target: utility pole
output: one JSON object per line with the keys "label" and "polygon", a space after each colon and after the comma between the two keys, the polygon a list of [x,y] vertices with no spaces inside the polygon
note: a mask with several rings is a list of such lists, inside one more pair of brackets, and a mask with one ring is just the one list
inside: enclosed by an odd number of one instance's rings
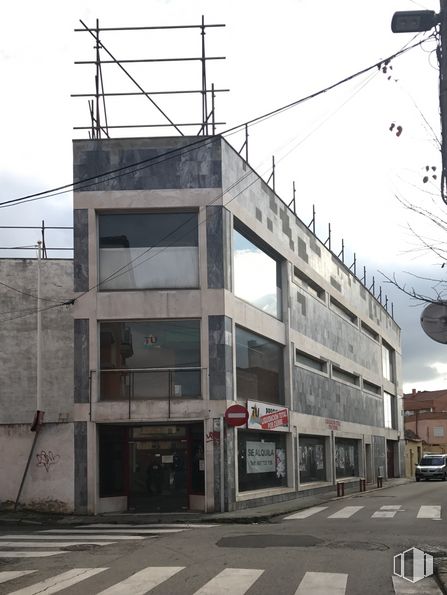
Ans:
{"label": "utility pole", "polygon": [[440,0],[440,12],[439,16],[440,26],[440,41],[437,50],[439,69],[439,97],[441,125],[441,146],[442,164],[441,187],[441,196],[443,201],[447,203],[447,0]]}
{"label": "utility pole", "polygon": [[391,24],[391,28],[394,33],[398,33],[421,32],[428,31],[439,25],[440,36],[437,51],[439,70],[439,105],[441,125],[441,157],[442,163],[441,186],[441,196],[444,202],[447,203],[447,0],[440,0],[440,10],[439,14],[429,10],[407,11],[402,11],[394,13]]}

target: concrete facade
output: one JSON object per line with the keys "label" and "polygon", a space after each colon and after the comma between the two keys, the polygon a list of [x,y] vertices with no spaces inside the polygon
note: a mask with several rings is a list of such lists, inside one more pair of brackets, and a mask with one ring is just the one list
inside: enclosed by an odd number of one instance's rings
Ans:
{"label": "concrete facade", "polygon": [[[45,360],[45,424],[38,438],[39,466],[31,470],[35,488],[26,483],[22,500],[32,506],[91,513],[126,510],[162,510],[161,506],[204,511],[236,510],[336,489],[335,483],[404,475],[404,457],[401,406],[400,329],[389,314],[345,265],[329,251],[224,139],[216,137],[74,140],[74,180],[90,180],[74,192],[74,262],[48,264],[45,290],[49,299],[68,299],[74,286],[75,302],[70,314],[64,307],[47,311],[43,323],[49,360]],[[0,420],[0,442],[10,440],[24,461],[33,436],[27,429],[35,409],[35,378],[34,369],[35,318],[15,321],[3,341],[13,336],[12,352],[2,354],[9,393],[0,393],[5,417]],[[15,288],[20,277],[25,293],[35,294],[35,262],[5,263],[0,279]],[[224,419],[225,410],[236,402],[248,408],[251,417],[245,427],[231,428]],[[17,474],[0,494],[1,501],[13,501],[21,479]],[[35,306],[35,298],[11,296],[2,288],[5,312],[18,299]],[[26,356],[26,371],[19,383],[14,365],[21,349]],[[172,215],[183,222],[165,234],[159,230]],[[54,473],[53,503],[44,496]],[[254,258],[244,270],[241,266],[246,256]],[[16,398],[17,409],[5,407]]]}
{"label": "concrete facade", "polygon": [[19,504],[26,507],[68,512],[74,509],[73,379],[73,321],[70,306],[52,307],[72,297],[73,287],[73,261],[67,260],[45,259],[41,262],[42,357],[42,409],[45,413],[43,427],[38,436],[32,454],[31,449],[35,435],[30,429],[37,406],[36,399],[36,370],[37,332],[36,328],[37,290],[37,259],[0,259],[0,309],[2,313],[0,363],[2,381],[0,385],[0,448],[3,454],[0,464],[0,472],[3,479],[0,485],[0,505],[7,505],[15,502],[28,458],[31,454],[29,470],[26,476]]}
{"label": "concrete facade", "polygon": [[[87,500],[90,513],[127,506],[126,496],[101,497],[98,485],[101,463],[98,451],[98,428],[107,424],[131,428],[198,422],[203,425],[204,441],[205,490],[203,499],[193,501],[205,511],[243,508],[297,497],[320,490],[333,490],[336,482],[336,452],[345,441],[356,451],[356,471],[346,482],[365,475],[372,482],[377,475],[399,476],[404,474],[404,452],[398,443],[402,434],[401,395],[400,329],[388,313],[342,262],[328,250],[233,149],[219,137],[203,138],[126,139],[74,142],[74,170],[77,181],[94,176],[96,172],[129,167],[130,171],[113,181],[97,177],[97,185],[75,192],[75,289],[80,292],[93,288],[74,305],[75,335],[84,348],[75,350],[75,377],[79,386],[91,378],[91,403],[77,399],[76,420],[87,425]],[[200,399],[100,400],[98,325],[103,321],[200,320],[201,394]],[[105,213],[174,212],[191,209],[198,213],[199,284],[197,288],[103,291],[100,283],[98,244],[98,217]],[[240,473],[238,443],[242,430],[228,427],[221,417],[232,402],[248,403],[238,391],[236,330],[240,327],[281,345],[284,373],[280,402],[288,411],[288,430],[284,435],[286,479],[282,486],[240,491],[238,484]],[[233,229],[235,222],[278,260],[281,279],[280,295],[281,317],[274,317],[234,294],[234,244]],[[324,447],[325,465],[323,481],[300,482],[300,445],[307,436],[319,439]],[[318,371],[295,360],[295,350],[324,361],[324,371]],[[392,352],[394,376],[386,380],[382,367],[382,342]],[[393,397],[393,427],[385,427],[383,391]],[[319,298],[296,276],[297,271],[316,284],[325,296]],[[335,376],[337,368],[348,373],[348,379]],[[144,168],[132,174],[132,163]],[[354,316],[346,320],[345,311]]]}

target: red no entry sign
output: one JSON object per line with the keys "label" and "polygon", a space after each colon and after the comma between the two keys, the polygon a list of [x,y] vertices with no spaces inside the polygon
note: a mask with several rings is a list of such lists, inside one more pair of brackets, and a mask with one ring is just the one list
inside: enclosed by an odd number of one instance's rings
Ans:
{"label": "red no entry sign", "polygon": [[249,415],[247,408],[239,404],[235,404],[227,408],[225,415],[225,419],[228,425],[233,427],[245,425],[247,423]]}

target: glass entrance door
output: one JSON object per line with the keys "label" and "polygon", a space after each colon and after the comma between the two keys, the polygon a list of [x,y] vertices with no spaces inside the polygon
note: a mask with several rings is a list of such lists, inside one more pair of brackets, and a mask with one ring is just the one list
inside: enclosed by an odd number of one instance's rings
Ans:
{"label": "glass entrance door", "polygon": [[188,443],[186,427],[179,427],[184,432],[176,432],[185,435],[181,436],[158,435],[152,438],[143,436],[135,437],[139,433],[135,430],[153,430],[157,428],[152,427],[148,428],[134,428],[134,435],[129,444],[130,463],[129,468],[129,484],[128,507],[130,511],[164,512],[173,511],[184,511],[188,509],[188,500],[187,479],[189,472],[189,462]]}

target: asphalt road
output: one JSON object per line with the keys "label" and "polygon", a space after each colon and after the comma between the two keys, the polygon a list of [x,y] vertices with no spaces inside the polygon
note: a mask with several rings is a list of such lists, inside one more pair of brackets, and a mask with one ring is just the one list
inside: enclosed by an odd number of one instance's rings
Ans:
{"label": "asphalt road", "polygon": [[297,518],[292,514],[265,524],[201,526],[106,526],[102,523],[80,527],[0,526],[0,593],[22,595],[49,594],[63,591],[64,595],[82,594],[135,595],[149,592],[155,595],[293,595],[377,595],[418,593],[424,595],[441,593],[433,578],[426,578],[414,584],[393,576],[393,557],[415,546],[434,555],[447,550],[447,482],[414,483],[331,501],[316,508],[300,511]]}

